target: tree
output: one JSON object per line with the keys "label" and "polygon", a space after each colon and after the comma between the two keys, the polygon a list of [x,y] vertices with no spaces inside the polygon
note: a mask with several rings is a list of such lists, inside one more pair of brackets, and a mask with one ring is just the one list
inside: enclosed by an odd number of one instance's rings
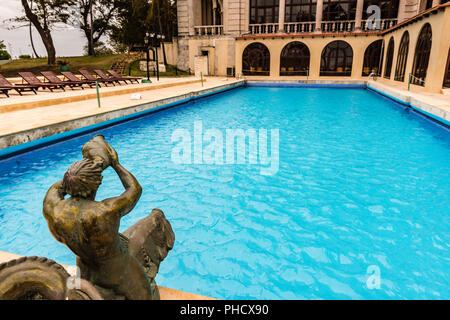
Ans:
{"label": "tree", "polygon": [[[66,23],[69,17],[68,6],[72,4],[74,0],[21,0],[21,2],[25,12],[25,17],[19,17],[15,20],[21,22],[30,21],[38,32],[42,40],[47,52],[49,65],[54,65],[56,62],[56,52],[51,34],[51,31],[55,24],[60,23]],[[30,6],[33,2],[34,6]]]}
{"label": "tree", "polygon": [[2,50],[6,49],[6,45],[4,44],[3,40],[0,40],[0,50]]}
{"label": "tree", "polygon": [[69,23],[78,27],[83,31],[88,43],[87,46],[87,51],[88,55],[95,55],[95,48],[99,46],[98,44],[102,36],[106,35],[112,30],[117,18],[121,4],[125,0],[74,0],[75,4],[74,8],[79,11],[79,15],[73,14],[70,22]]}
{"label": "tree", "polygon": [[176,1],[172,0],[152,0],[149,4],[149,0],[122,0],[119,11],[118,18],[118,24],[112,31],[111,36],[112,40],[116,43],[126,44],[130,48],[136,45],[142,46],[144,37],[146,32],[164,34],[167,41],[171,41],[173,37],[177,35],[177,16]]}
{"label": "tree", "polygon": [[129,49],[136,45],[143,46],[145,34],[149,30],[148,15],[150,9],[150,5],[147,0],[122,0],[119,5],[118,22],[113,28],[111,32],[111,38],[114,43],[126,45]]}

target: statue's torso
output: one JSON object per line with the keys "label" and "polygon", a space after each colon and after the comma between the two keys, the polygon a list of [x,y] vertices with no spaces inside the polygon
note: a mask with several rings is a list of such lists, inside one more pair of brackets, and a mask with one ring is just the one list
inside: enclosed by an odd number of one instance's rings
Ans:
{"label": "statue's torso", "polygon": [[119,225],[119,221],[108,215],[102,203],[83,199],[68,198],[61,201],[53,210],[51,228],[60,241],[67,245],[76,255],[87,262],[93,263],[97,263],[105,259],[119,255],[121,253],[118,233]]}

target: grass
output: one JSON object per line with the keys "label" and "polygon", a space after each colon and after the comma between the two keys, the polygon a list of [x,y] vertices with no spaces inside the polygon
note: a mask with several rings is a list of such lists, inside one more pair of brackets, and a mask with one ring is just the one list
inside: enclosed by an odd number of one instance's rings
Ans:
{"label": "grass", "polygon": [[[184,71],[178,70],[176,70],[175,66],[170,65],[166,65],[166,72],[160,72],[160,77],[168,77],[185,76],[189,75],[189,73]],[[128,68],[126,72],[127,74],[128,75],[140,77],[145,77],[147,76],[146,71],[142,71],[139,69],[139,65],[140,61],[135,61],[130,64],[130,71]],[[150,76],[154,77],[152,69],[150,70]]]}
{"label": "grass", "polygon": [[[93,57],[94,56],[66,57],[58,57],[56,61],[68,61],[71,72],[78,73],[78,69],[86,69],[91,71],[94,69],[100,69],[105,70],[109,69],[115,61],[123,59],[127,54],[120,54],[118,55],[105,55]],[[0,66],[0,73],[7,77],[18,77],[18,72],[27,71],[32,72],[37,75],[42,71],[53,71],[58,74],[60,69],[58,65],[51,66],[47,64],[47,58],[40,58],[38,59],[16,59],[5,65]],[[131,65],[131,76],[139,76],[146,77],[146,72],[139,71],[139,61],[134,61]],[[176,76],[176,72],[175,67],[168,65],[166,73],[160,73],[160,77],[171,77]],[[188,75],[187,72],[178,71],[178,76]],[[128,74],[130,70],[127,68],[126,73]]]}
{"label": "grass", "polygon": [[[47,64],[47,58],[40,58],[38,59],[16,59],[7,64],[0,67],[0,73],[7,77],[18,77],[17,73],[23,71],[28,71],[37,74],[41,71],[50,71],[59,72],[59,66],[57,65],[51,66]],[[56,60],[68,61],[70,66],[70,70],[76,72],[80,69],[84,68],[89,70],[96,69],[101,69],[105,70],[111,67],[114,62],[123,58],[125,54],[120,55],[105,55],[94,57],[90,56],[72,57],[60,57]]]}

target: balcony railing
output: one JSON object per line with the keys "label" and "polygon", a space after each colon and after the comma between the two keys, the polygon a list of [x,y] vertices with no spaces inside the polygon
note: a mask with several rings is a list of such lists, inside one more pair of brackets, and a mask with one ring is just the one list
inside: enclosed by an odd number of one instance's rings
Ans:
{"label": "balcony railing", "polygon": [[209,25],[207,26],[194,26],[195,34],[198,35],[202,36],[205,35],[222,35],[223,33],[223,25]]}
{"label": "balcony railing", "polygon": [[353,20],[349,20],[347,21],[323,21],[321,25],[321,31],[324,32],[351,32],[355,30],[355,21]]}
{"label": "balcony railing", "polygon": [[284,26],[284,31],[287,33],[309,33],[314,32],[315,26],[315,22],[294,22],[292,23],[285,23]]}
{"label": "balcony railing", "polygon": [[[348,20],[344,21],[323,21],[321,24],[321,31],[325,33],[344,32],[354,32],[356,28],[356,24],[354,20]],[[385,30],[390,28],[397,24],[397,19],[382,19],[370,24],[368,20],[363,20],[361,23],[361,31],[374,31]],[[311,33],[315,31],[316,26],[316,22],[293,22],[284,24],[284,33]],[[264,24],[250,24],[249,27],[250,34],[274,34],[279,32],[279,23],[266,23]],[[375,26],[375,30],[371,28]]]}
{"label": "balcony railing", "polygon": [[397,19],[380,19],[382,20],[377,20],[369,22],[368,20],[363,20],[361,26],[361,30],[364,31],[372,31],[385,30],[390,28],[396,25],[398,21]]}
{"label": "balcony railing", "polygon": [[249,26],[249,30],[251,34],[274,34],[278,32],[279,24],[277,23],[266,23],[264,24],[250,24]]}

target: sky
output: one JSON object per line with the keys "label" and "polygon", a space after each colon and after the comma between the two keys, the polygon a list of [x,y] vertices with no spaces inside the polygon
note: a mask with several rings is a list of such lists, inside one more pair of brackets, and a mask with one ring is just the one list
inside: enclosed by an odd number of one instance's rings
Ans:
{"label": "sky", "polygon": [[[32,49],[30,44],[29,27],[25,27],[9,30],[18,23],[4,21],[24,14],[20,0],[0,0],[0,40],[3,40],[9,53],[15,58],[22,54],[27,54],[32,55]],[[72,27],[65,26],[61,26],[52,31],[53,39],[58,57],[78,56],[83,55],[83,49],[86,44],[86,39],[80,31]],[[46,56],[46,50],[38,33],[33,26],[33,39],[37,53],[41,56]]]}

